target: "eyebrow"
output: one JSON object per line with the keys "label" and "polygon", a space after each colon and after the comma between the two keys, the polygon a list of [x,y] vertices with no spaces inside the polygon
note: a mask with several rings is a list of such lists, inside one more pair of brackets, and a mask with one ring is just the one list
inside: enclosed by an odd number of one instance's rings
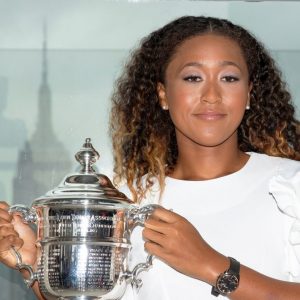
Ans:
{"label": "eyebrow", "polygon": [[[236,63],[232,61],[221,61],[217,63],[219,64],[217,65],[222,66],[233,66],[237,67],[240,71],[241,69],[241,67]],[[186,64],[182,67],[182,69],[186,67],[192,66],[199,67],[205,66],[205,64],[200,62],[190,62]]]}

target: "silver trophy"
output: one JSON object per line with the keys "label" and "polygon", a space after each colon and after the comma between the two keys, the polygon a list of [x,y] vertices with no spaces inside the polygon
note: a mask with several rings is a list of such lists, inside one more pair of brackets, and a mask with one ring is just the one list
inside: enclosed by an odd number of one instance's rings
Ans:
{"label": "silver trophy", "polygon": [[141,263],[134,267],[132,271],[128,270],[128,255],[131,248],[130,237],[132,231],[136,225],[143,225],[156,206],[151,204],[140,208],[132,203],[126,196],[115,188],[107,176],[95,172],[92,166],[100,156],[87,138],[81,149],[75,156],[77,160],[81,165],[81,170],[66,177],[58,187],[50,191],[44,196],[34,200],[30,209],[20,204],[10,207],[10,213],[20,215],[25,223],[35,223],[37,227],[37,240],[36,244],[39,249],[38,265],[36,271],[29,265],[23,264],[21,255],[16,249],[12,249],[16,257],[18,269],[26,269],[30,274],[30,278],[25,281],[28,286],[32,285],[34,281],[38,280],[41,292],[46,299],[62,299],[83,300],[92,299],[113,300],[120,299],[125,292],[127,285],[131,284],[138,288],[142,283],[138,276],[141,271],[148,270],[152,263],[152,258],[150,254],[145,263]]}

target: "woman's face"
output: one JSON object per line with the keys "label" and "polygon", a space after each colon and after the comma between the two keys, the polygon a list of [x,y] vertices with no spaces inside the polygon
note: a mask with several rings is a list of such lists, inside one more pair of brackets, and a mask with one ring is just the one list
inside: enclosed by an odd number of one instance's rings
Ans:
{"label": "woman's face", "polygon": [[168,107],[171,118],[175,126],[178,146],[190,144],[208,147],[213,147],[228,143],[233,143],[237,146],[237,129],[243,117],[246,107],[249,103],[250,87],[247,66],[241,50],[237,43],[229,38],[218,35],[206,34],[188,39],[179,46],[166,69],[165,84],[158,83],[158,92],[161,105]]}

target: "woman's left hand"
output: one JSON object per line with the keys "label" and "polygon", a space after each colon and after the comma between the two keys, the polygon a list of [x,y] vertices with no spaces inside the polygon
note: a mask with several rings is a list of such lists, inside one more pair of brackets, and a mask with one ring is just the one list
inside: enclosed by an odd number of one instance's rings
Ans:
{"label": "woman's left hand", "polygon": [[145,223],[145,227],[143,231],[143,236],[146,241],[145,246],[146,251],[154,255],[167,263],[171,267],[184,274],[207,282],[211,284],[215,281],[217,272],[216,269],[224,269],[223,265],[227,263],[227,259],[208,245],[193,225],[183,217],[169,210],[160,207],[156,209]]}

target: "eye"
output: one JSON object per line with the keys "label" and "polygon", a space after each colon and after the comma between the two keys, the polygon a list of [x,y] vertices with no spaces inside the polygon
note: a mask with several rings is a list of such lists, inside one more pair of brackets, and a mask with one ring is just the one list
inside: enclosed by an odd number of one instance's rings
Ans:
{"label": "eye", "polygon": [[235,76],[229,75],[227,76],[223,76],[221,80],[227,82],[235,82],[239,80],[239,78]]}
{"label": "eye", "polygon": [[184,79],[184,81],[193,82],[198,82],[202,81],[202,78],[200,76],[196,75],[188,75],[190,76],[185,76]]}

